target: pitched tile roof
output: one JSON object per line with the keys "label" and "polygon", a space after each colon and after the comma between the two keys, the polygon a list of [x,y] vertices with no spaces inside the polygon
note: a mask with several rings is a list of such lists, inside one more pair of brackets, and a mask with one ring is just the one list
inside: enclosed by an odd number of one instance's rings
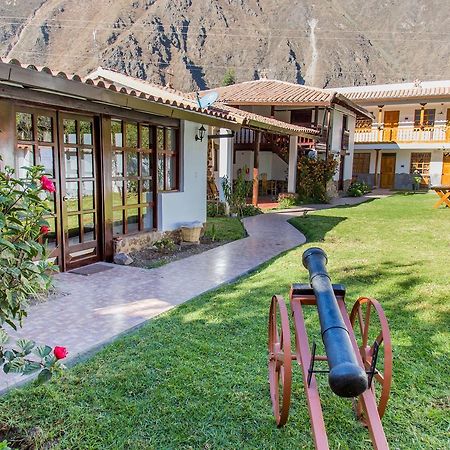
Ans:
{"label": "pitched tile roof", "polygon": [[377,100],[416,99],[439,98],[450,97],[450,80],[444,80],[440,81],[427,81],[423,82],[419,81],[409,83],[389,84],[378,85],[358,86],[337,88],[333,90],[345,95],[348,98],[360,104]]}
{"label": "pitched tile roof", "polygon": [[[242,126],[262,129],[276,133],[280,133],[289,134],[312,138],[317,135],[320,131],[298,126],[292,124],[249,112],[244,111],[228,106],[221,102],[217,102],[208,110],[212,110],[235,117]],[[168,96],[168,98],[190,104],[193,106],[198,106],[196,96],[192,94],[187,94],[168,87],[159,86],[142,79],[132,77],[112,70],[100,67],[86,77],[95,81],[102,80],[112,82],[116,85],[137,89],[148,94]]]}
{"label": "pitched tile roof", "polygon": [[274,105],[278,104],[289,105],[311,103],[320,103],[327,104],[333,99],[333,93],[325,90],[283,81],[275,80],[260,79],[258,80],[244,82],[224,87],[219,87],[213,90],[219,93],[219,100],[224,103],[237,105],[242,104],[256,103],[260,104],[264,103]]}
{"label": "pitched tile roof", "polygon": [[14,59],[7,61],[0,60],[0,81],[19,84],[24,86],[81,98],[108,103],[121,107],[130,107],[136,103],[133,99],[143,100],[157,105],[166,106],[162,110],[167,112],[161,114],[171,117],[178,117],[171,110],[181,110],[192,114],[200,122],[208,117],[224,121],[223,126],[228,122],[233,128],[239,127],[236,117],[223,111],[201,108],[190,99],[176,95],[163,88],[148,93],[99,79],[95,80],[88,77],[83,78],[76,74],[72,75],[61,72],[53,71],[47,67],[38,67],[34,65],[21,64],[18,60]]}

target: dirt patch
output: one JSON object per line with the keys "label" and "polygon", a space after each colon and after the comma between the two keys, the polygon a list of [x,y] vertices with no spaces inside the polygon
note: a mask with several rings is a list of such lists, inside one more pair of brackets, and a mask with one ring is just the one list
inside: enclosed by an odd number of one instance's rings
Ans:
{"label": "dirt patch", "polygon": [[202,237],[199,244],[192,244],[183,242],[179,243],[175,243],[172,249],[160,249],[150,248],[131,253],[129,254],[133,260],[131,266],[149,269],[160,267],[168,263],[194,255],[231,242],[227,240],[213,241],[207,237]]}
{"label": "dirt patch", "polygon": [[10,448],[21,450],[34,450],[36,447],[34,443],[33,436],[40,432],[38,430],[34,430],[29,434],[15,427],[11,427],[6,424],[0,424],[0,442],[7,441]]}

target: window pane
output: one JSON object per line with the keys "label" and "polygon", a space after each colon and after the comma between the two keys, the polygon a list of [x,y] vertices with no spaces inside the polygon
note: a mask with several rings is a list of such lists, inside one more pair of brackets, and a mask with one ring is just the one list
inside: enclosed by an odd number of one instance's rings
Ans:
{"label": "window pane", "polygon": [[49,225],[50,230],[49,231],[45,237],[45,239],[47,242],[47,246],[49,250],[51,250],[55,248],[57,243],[56,238],[56,222],[55,218],[48,218],[46,219]]}
{"label": "window pane", "polygon": [[140,147],[144,149],[149,149],[151,144],[150,135],[150,127],[145,125],[143,126],[141,126],[141,143]]}
{"label": "window pane", "polygon": [[152,169],[151,165],[152,161],[151,159],[152,155],[147,153],[141,153],[141,165],[142,169],[141,174],[143,177],[147,177],[151,175],[151,169]]}
{"label": "window pane", "polygon": [[144,207],[146,208],[142,208],[143,222],[143,226],[144,230],[149,230],[153,229],[153,208],[151,207]]}
{"label": "window pane", "polygon": [[73,245],[77,244],[81,242],[80,235],[80,227],[79,222],[80,216],[78,215],[68,216],[69,234],[69,245]]}
{"label": "window pane", "polygon": [[18,140],[26,140],[30,141],[33,140],[33,132],[32,115],[28,113],[24,113],[18,112],[16,115],[16,135]]}
{"label": "window pane", "polygon": [[85,214],[82,216],[83,224],[83,229],[84,235],[83,240],[84,242],[93,241],[95,240],[95,219],[94,214]]}
{"label": "window pane", "polygon": [[121,152],[115,151],[117,152],[113,152],[112,171],[112,176],[115,177],[122,177],[123,175],[123,152]]}
{"label": "window pane", "polygon": [[27,171],[21,167],[30,167],[34,165],[34,146],[30,145],[23,145],[19,144],[16,151],[15,156],[15,166],[16,172],[20,178],[26,178],[27,174]]}
{"label": "window pane", "polygon": [[76,121],[71,119],[64,119],[63,123],[64,135],[64,143],[73,143],[73,144],[77,143],[76,125]]}
{"label": "window pane", "polygon": [[172,156],[167,158],[167,183],[168,189],[176,189],[176,156],[174,155]]}
{"label": "window pane", "polygon": [[119,211],[113,211],[113,233],[116,234],[123,234],[123,211],[121,210]]}
{"label": "window pane", "polygon": [[82,184],[82,206],[83,210],[87,210],[94,209],[95,207],[94,200],[94,182],[92,181],[83,181]]}
{"label": "window pane", "polygon": [[138,195],[139,189],[139,182],[136,180],[129,180],[125,183],[127,183],[127,197],[126,204],[130,205],[134,205],[139,203]]}
{"label": "window pane", "polygon": [[159,151],[164,150],[164,129],[160,128],[157,128],[157,150]]}
{"label": "window pane", "polygon": [[68,212],[78,211],[79,209],[78,192],[78,182],[66,182],[66,189],[65,204]]}
{"label": "window pane", "polygon": [[123,145],[123,140],[122,121],[120,120],[112,120],[111,123],[111,135],[112,145],[116,147],[122,147]]}
{"label": "window pane", "polygon": [[142,183],[142,196],[141,203],[148,203],[153,202],[152,181],[153,180],[143,180]]}
{"label": "window pane", "polygon": [[53,140],[53,135],[52,118],[48,116],[37,116],[38,141],[45,142],[52,142]]}
{"label": "window pane", "polygon": [[68,147],[70,148],[65,148],[65,172],[66,178],[77,178],[78,176],[78,163],[77,152],[78,154],[77,148],[72,148]]}
{"label": "window pane", "polygon": [[176,134],[175,130],[170,128],[166,128],[166,141],[165,146],[166,150],[175,151],[176,149]]}
{"label": "window pane", "polygon": [[43,146],[39,147],[39,164],[43,166],[44,166],[44,168],[45,174],[51,176],[49,177],[54,177],[53,151],[53,147],[41,147]]}
{"label": "window pane", "polygon": [[80,150],[81,154],[81,167],[82,177],[93,177],[94,175],[94,166],[93,153],[93,149],[82,149]]}
{"label": "window pane", "polygon": [[137,124],[127,123],[126,124],[126,147],[135,148],[137,148],[138,144],[138,143],[137,128],[138,130]]}
{"label": "window pane", "polygon": [[90,121],[80,121],[80,138],[81,144],[92,145],[92,122]]}
{"label": "window pane", "polygon": [[165,176],[164,169],[164,155],[158,155],[158,169],[157,167],[158,175],[158,190],[164,190],[164,180]]}
{"label": "window pane", "polygon": [[56,211],[55,207],[56,203],[56,193],[51,193],[53,194],[47,195],[47,208],[52,212],[50,213],[55,213]]}
{"label": "window pane", "polygon": [[113,181],[112,184],[113,202],[113,206],[121,206],[123,205],[123,201],[124,183],[123,181]]}
{"label": "window pane", "polygon": [[136,209],[128,209],[127,212],[127,217],[128,233],[130,233],[138,231],[139,219],[138,211],[137,207]]}
{"label": "window pane", "polygon": [[127,172],[127,176],[138,176],[138,153],[135,151],[127,151],[126,154]]}

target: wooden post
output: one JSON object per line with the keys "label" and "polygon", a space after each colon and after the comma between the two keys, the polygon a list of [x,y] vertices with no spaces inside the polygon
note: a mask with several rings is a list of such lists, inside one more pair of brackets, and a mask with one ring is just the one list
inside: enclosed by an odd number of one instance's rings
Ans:
{"label": "wooden post", "polygon": [[378,124],[378,140],[379,142],[383,142],[383,122],[382,109],[384,105],[379,105],[378,108],[379,108],[378,115],[378,120],[377,118]]}
{"label": "wooden post", "polygon": [[378,171],[379,157],[380,149],[376,149],[375,169],[374,184],[377,189],[378,187]]}
{"label": "wooden post", "polygon": [[257,207],[258,204],[259,179],[259,157],[261,137],[261,132],[257,130],[255,134],[254,149],[254,153],[253,176],[253,185],[252,204]]}
{"label": "wooden post", "polygon": [[419,141],[422,141],[423,139],[424,123],[425,107],[426,103],[421,103],[420,118],[420,126],[419,137]]}

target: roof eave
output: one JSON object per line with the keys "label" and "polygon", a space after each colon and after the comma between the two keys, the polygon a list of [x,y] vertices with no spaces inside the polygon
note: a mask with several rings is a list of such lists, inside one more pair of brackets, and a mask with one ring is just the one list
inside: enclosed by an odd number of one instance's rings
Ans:
{"label": "roof eave", "polygon": [[371,113],[356,103],[350,100],[342,94],[337,92],[334,93],[334,94],[331,102],[334,103],[339,104],[350,110],[354,112],[359,116],[363,116],[367,118],[371,119],[372,117]]}

